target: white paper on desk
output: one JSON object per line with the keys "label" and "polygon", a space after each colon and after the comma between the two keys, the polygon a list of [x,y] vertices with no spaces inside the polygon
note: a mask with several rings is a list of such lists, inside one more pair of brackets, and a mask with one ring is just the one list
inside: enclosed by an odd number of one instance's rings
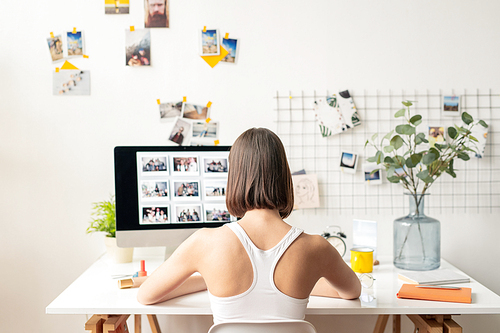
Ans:
{"label": "white paper on desk", "polygon": [[455,272],[449,269],[436,269],[438,270],[424,271],[409,271],[401,272],[397,275],[399,279],[409,283],[418,284],[438,285],[441,284],[466,283],[470,282],[470,279],[466,276]]}

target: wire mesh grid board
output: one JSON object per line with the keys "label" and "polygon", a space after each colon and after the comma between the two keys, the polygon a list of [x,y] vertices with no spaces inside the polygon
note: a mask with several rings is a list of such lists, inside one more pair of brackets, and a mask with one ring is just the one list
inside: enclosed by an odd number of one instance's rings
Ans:
{"label": "wire mesh grid board", "polygon": [[[382,175],[382,185],[371,185],[365,181],[362,165],[368,157],[375,155],[376,149],[370,146],[365,147],[365,143],[374,133],[379,133],[379,140],[396,126],[404,122],[404,118],[395,118],[394,114],[403,107],[401,101],[410,100],[415,103],[411,108],[412,115],[417,114],[422,115],[422,122],[417,128],[417,132],[429,133],[429,127],[446,127],[463,124],[460,116],[448,116],[442,113],[443,96],[460,96],[461,112],[466,111],[476,120],[482,119],[489,125],[485,151],[482,158],[472,157],[469,161],[455,160],[456,178],[444,173],[434,183],[427,192],[431,195],[426,199],[425,212],[438,214],[457,213],[498,213],[500,209],[500,148],[496,129],[500,128],[500,92],[489,89],[480,90],[394,91],[361,91],[349,90],[361,121],[360,125],[336,135],[322,137],[313,106],[317,99],[332,95],[333,91],[285,92],[276,92],[274,114],[277,134],[282,140],[285,147],[292,172],[303,170],[308,174],[316,174],[318,179],[320,202],[320,208],[301,210],[310,214],[312,209],[316,214],[352,214],[356,213],[385,214],[407,213],[408,201],[401,184],[392,184]],[[341,152],[351,152],[360,155],[356,173],[352,174],[343,173],[340,164]]]}

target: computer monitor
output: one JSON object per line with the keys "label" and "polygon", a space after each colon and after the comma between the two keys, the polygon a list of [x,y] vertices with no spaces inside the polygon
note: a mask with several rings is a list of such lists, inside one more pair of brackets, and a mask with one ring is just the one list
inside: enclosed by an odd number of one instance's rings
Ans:
{"label": "computer monitor", "polygon": [[198,229],[205,227],[218,227],[236,219],[228,213],[225,203],[226,188],[227,184],[229,146],[118,146],[114,150],[116,212],[116,238],[119,247],[156,247],[160,246],[174,249]]}

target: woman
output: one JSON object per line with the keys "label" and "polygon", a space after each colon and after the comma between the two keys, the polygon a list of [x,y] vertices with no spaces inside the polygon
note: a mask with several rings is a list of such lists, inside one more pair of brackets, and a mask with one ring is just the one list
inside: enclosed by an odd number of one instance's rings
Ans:
{"label": "woman", "polygon": [[[184,242],[141,286],[138,293],[138,301],[144,304],[154,304],[182,295],[208,289],[215,323],[230,321],[303,319],[310,294],[351,299],[359,297],[361,290],[360,282],[356,275],[345,263],[335,248],[319,235],[309,235],[283,221],[293,210],[293,186],[284,148],[279,138],[268,129],[256,128],[245,131],[237,140],[230,150],[226,203],[230,214],[241,218],[238,222],[230,223],[219,228],[201,229]],[[198,271],[202,276],[191,276]]]}

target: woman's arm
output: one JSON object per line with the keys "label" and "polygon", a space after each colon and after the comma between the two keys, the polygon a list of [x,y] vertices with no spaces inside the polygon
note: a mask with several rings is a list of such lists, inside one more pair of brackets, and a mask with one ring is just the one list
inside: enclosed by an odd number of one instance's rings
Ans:
{"label": "woman's arm", "polygon": [[338,297],[345,299],[355,299],[359,297],[361,293],[361,284],[359,278],[345,262],[335,248],[325,240],[321,239],[318,247],[319,249],[320,257],[319,261],[321,269],[321,274],[322,278],[318,280],[311,294],[315,296]]}
{"label": "woman's arm", "polygon": [[169,259],[165,261],[162,265],[151,274],[145,282],[140,286],[137,297],[138,301],[142,304],[148,305],[162,302],[172,298],[206,289],[205,282],[201,276],[192,276],[197,270],[197,263],[199,263],[203,253],[200,248],[200,243],[204,237],[204,230],[202,229],[195,233],[179,246]]}

